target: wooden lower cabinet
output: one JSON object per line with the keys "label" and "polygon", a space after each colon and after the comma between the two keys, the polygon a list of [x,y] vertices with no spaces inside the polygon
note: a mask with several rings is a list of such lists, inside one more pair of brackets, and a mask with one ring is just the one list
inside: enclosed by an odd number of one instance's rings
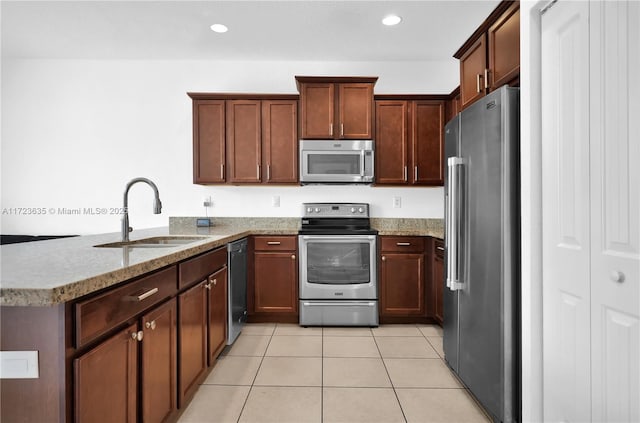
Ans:
{"label": "wooden lower cabinet", "polygon": [[167,421],[177,410],[177,303],[175,298],[143,316],[141,320],[144,337],[141,343],[141,383],[142,421],[146,423],[158,423]]}
{"label": "wooden lower cabinet", "polygon": [[[425,239],[421,237],[405,237],[381,236],[380,279],[379,289],[380,295],[380,320],[384,323],[386,318],[403,317],[407,318],[426,317],[425,263]],[[386,320],[389,324],[394,320]]]}
{"label": "wooden lower cabinet", "polygon": [[136,337],[138,333],[137,323],[119,332],[110,338],[74,360],[75,390],[75,422],[129,422],[133,423],[137,421],[138,353],[139,342]]}
{"label": "wooden lower cabinet", "polygon": [[199,378],[204,374],[207,367],[207,292],[204,280],[178,296],[179,307],[180,357],[180,369],[179,392],[178,398],[180,408],[184,406],[186,401],[194,394],[198,387]]}
{"label": "wooden lower cabinet", "polygon": [[269,319],[282,322],[298,322],[298,279],[297,240],[295,236],[255,236],[253,240],[253,259],[249,274],[248,289],[248,299],[249,317],[251,321],[265,321]]}
{"label": "wooden lower cabinet", "polygon": [[222,350],[226,346],[227,332],[227,286],[228,282],[227,273],[227,267],[221,269],[209,277],[208,316],[208,365],[211,367]]}

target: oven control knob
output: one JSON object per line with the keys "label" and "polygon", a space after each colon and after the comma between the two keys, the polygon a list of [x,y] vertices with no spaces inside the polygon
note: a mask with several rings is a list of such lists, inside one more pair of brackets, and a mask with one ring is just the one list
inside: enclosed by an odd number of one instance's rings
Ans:
{"label": "oven control knob", "polygon": [[320,212],[320,208],[315,208],[315,212],[318,213]]}
{"label": "oven control knob", "polygon": [[355,213],[356,209],[352,207],[351,209],[351,213]]}
{"label": "oven control knob", "polygon": [[310,213],[314,210],[310,207],[308,207],[306,210],[307,213]]}
{"label": "oven control knob", "polygon": [[361,206],[358,210],[359,213],[363,213],[364,211],[364,210]]}

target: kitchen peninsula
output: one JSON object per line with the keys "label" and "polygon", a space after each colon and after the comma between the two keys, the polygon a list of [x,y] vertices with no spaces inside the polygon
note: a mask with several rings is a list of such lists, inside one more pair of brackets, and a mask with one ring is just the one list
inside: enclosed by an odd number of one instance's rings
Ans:
{"label": "kitchen peninsula", "polygon": [[[108,395],[112,400],[108,407],[121,409],[123,418],[149,413],[159,413],[169,421],[175,421],[191,399],[199,383],[210,371],[221,348],[208,352],[208,328],[215,326],[208,320],[215,289],[207,288],[217,276],[226,290],[226,244],[235,240],[256,235],[295,236],[299,228],[299,218],[214,218],[216,226],[197,229],[194,218],[171,218],[169,227],[139,230],[132,233],[132,239],[169,236],[194,237],[195,241],[188,244],[154,248],[98,248],[93,246],[119,241],[119,233],[85,236],[6,246],[1,247],[3,269],[0,296],[3,351],[36,351],[37,379],[2,379],[2,421],[73,421],[76,416],[91,416],[95,399],[90,395]],[[442,237],[443,229],[441,219],[378,219],[371,220],[381,235]],[[197,345],[201,365],[193,370],[189,367],[194,360],[185,360],[189,345]],[[102,378],[114,378],[118,387],[107,392],[95,387],[103,385]],[[192,303],[204,316],[199,327],[191,319]],[[149,383],[145,378],[150,374],[166,375],[161,383]],[[147,344],[167,353],[160,359],[151,355]],[[149,398],[156,394],[162,399],[149,406]]]}

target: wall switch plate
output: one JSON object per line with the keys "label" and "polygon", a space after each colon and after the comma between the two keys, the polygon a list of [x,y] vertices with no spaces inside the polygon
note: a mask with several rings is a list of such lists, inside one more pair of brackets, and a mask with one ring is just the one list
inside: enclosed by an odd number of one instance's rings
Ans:
{"label": "wall switch plate", "polygon": [[39,378],[38,356],[38,351],[0,351],[0,379],[35,379]]}
{"label": "wall switch plate", "polygon": [[279,195],[275,195],[273,196],[272,197],[272,206],[275,207],[280,207],[280,197]]}
{"label": "wall switch plate", "polygon": [[399,196],[394,196],[393,199],[393,207],[396,208],[401,208],[401,197]]}

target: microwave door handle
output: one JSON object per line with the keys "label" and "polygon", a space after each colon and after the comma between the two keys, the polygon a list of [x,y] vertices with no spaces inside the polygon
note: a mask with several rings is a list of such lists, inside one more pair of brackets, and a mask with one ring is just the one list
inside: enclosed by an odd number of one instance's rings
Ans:
{"label": "microwave door handle", "polygon": [[360,177],[363,178],[364,178],[365,174],[365,152],[364,150],[360,150]]}

